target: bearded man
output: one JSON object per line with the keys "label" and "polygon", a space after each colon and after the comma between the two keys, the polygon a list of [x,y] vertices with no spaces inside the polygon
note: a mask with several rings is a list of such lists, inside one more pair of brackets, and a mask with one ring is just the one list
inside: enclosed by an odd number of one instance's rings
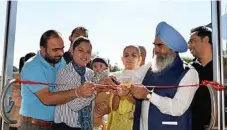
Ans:
{"label": "bearded man", "polygon": [[[83,86],[83,88],[75,88],[68,90],[57,92],[55,92],[55,86],[51,84],[47,86],[48,85],[39,84],[35,85],[29,84],[21,84],[21,90],[22,100],[20,112],[21,117],[19,130],[53,130],[54,124],[54,118],[55,106],[59,104],[64,104],[76,98],[80,97],[82,90],[86,85],[86,88],[92,90],[93,85],[90,83],[84,83],[81,87]],[[65,66],[65,62],[63,58],[62,59],[63,53],[64,43],[62,38],[57,31],[53,30],[49,30],[44,32],[40,39],[40,49],[34,58],[26,62],[21,72],[21,80],[35,81],[40,82],[55,83],[58,71]],[[92,91],[89,92],[92,94]],[[63,113],[66,114],[68,113]]]}
{"label": "bearded man", "polygon": [[[136,98],[136,106],[134,115],[134,119],[133,130],[191,130],[191,111],[189,107],[196,91],[199,87],[185,87],[159,88],[155,86],[178,86],[195,84],[199,84],[199,79],[197,71],[193,68],[189,66],[185,66],[183,62],[179,57],[179,53],[186,52],[188,48],[185,40],[180,33],[171,26],[165,22],[162,22],[157,25],[155,38],[154,43],[154,56],[152,61],[151,66],[147,71],[144,77],[141,85],[133,85],[130,89],[131,94]],[[154,86],[154,89],[146,88],[146,86]],[[141,73],[141,67],[140,70]]]}

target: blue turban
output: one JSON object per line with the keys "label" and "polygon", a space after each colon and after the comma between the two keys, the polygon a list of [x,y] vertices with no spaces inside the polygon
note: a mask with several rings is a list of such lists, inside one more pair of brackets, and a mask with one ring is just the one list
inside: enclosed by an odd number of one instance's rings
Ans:
{"label": "blue turban", "polygon": [[181,34],[171,26],[165,22],[161,22],[157,25],[156,30],[156,36],[160,38],[168,47],[169,48],[176,52],[186,52],[188,49],[187,43]]}

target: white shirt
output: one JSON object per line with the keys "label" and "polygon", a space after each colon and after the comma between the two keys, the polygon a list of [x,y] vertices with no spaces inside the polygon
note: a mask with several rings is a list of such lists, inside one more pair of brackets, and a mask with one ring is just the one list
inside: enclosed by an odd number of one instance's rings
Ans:
{"label": "white shirt", "polygon": [[142,79],[138,78],[133,70],[122,70],[124,71],[120,71],[112,73],[111,74],[116,77],[117,81],[121,81],[119,82],[124,83],[134,84],[140,82],[141,80]]}
{"label": "white shirt", "polygon": [[142,66],[134,70],[126,70],[115,72],[110,73],[117,78],[117,80],[121,82],[130,81],[129,83],[132,84],[137,84],[142,83],[143,80],[146,74],[146,73],[150,67],[151,65],[151,63],[149,63],[147,64]]}
{"label": "white shirt", "polygon": [[[160,96],[157,94],[153,92],[152,94],[152,98],[149,100],[144,100],[142,103],[142,109],[140,121],[140,130],[148,130],[148,119],[149,109],[150,103],[151,103],[157,107],[163,114],[167,114],[173,116],[180,116],[185,113],[185,112],[189,107],[196,91],[199,88],[197,87],[181,87],[179,88],[178,88],[176,93],[174,97],[172,98],[171,98]],[[184,85],[200,84],[199,83],[199,77],[197,72],[193,67],[189,66],[187,66],[191,68],[190,69],[185,75],[182,79],[179,84],[179,86]],[[138,79],[142,79],[137,83],[142,83],[142,81],[145,76],[147,71],[151,65],[149,64],[147,65],[145,65],[139,68],[134,72]],[[141,78],[138,77],[143,77]]]}

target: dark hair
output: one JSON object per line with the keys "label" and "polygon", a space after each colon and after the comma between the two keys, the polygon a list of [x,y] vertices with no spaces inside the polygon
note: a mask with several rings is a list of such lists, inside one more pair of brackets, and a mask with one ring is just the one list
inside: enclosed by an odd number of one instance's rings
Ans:
{"label": "dark hair", "polygon": [[50,38],[55,37],[60,37],[59,33],[57,31],[53,30],[49,30],[45,32],[44,32],[41,37],[40,40],[40,47],[42,47],[46,48],[47,47],[47,43]]}
{"label": "dark hair", "polygon": [[74,51],[76,47],[80,45],[81,42],[86,42],[90,43],[91,47],[92,47],[92,46],[89,39],[85,37],[81,36],[79,37],[74,41],[73,45],[73,49]]}
{"label": "dark hair", "polygon": [[85,27],[81,26],[78,26],[80,27],[76,27],[71,33],[71,36],[73,36],[73,34],[74,34],[76,30],[81,30],[85,32],[85,37],[88,37],[88,31]]}
{"label": "dark hair", "polygon": [[19,72],[21,72],[22,68],[24,65],[24,57],[21,57],[19,63]]}
{"label": "dark hair", "polygon": [[26,54],[24,58],[24,62],[25,62],[31,58],[36,55],[35,53],[31,52],[27,54]]}
{"label": "dark hair", "polygon": [[92,67],[95,62],[99,62],[105,64],[107,68],[109,65],[108,61],[106,61],[106,59],[99,57],[95,58],[92,60]]}
{"label": "dark hair", "polygon": [[209,42],[212,46],[212,32],[210,28],[204,26],[201,26],[191,29],[191,33],[192,33],[196,32],[199,37],[203,38],[207,36],[209,38]]}
{"label": "dark hair", "polygon": [[31,58],[36,55],[35,53],[31,52],[29,53],[28,53],[23,57],[20,58],[19,65],[19,71],[20,73],[22,69],[26,61],[27,61]]}

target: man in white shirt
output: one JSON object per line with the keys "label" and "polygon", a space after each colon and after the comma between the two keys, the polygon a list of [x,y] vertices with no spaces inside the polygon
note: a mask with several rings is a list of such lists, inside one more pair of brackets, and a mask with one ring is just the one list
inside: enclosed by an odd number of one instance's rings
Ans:
{"label": "man in white shirt", "polygon": [[[178,53],[186,52],[188,48],[185,40],[180,33],[171,26],[165,22],[162,22],[157,25],[156,34],[154,44],[155,45],[154,52],[154,56],[151,65],[150,69],[147,70],[147,67],[143,67],[139,68],[136,73],[139,79],[143,78],[142,85],[133,85],[130,90],[130,91],[137,100],[134,118],[133,130],[191,130],[191,112],[189,107],[196,91],[199,87],[188,87],[164,88],[166,89],[157,88],[157,86],[179,86],[184,85],[199,84],[199,79],[197,71],[191,67],[185,67],[182,60],[180,58]],[[146,86],[154,86],[154,89],[146,88]],[[146,73],[141,74],[141,70]],[[146,72],[143,70],[146,69]]]}

